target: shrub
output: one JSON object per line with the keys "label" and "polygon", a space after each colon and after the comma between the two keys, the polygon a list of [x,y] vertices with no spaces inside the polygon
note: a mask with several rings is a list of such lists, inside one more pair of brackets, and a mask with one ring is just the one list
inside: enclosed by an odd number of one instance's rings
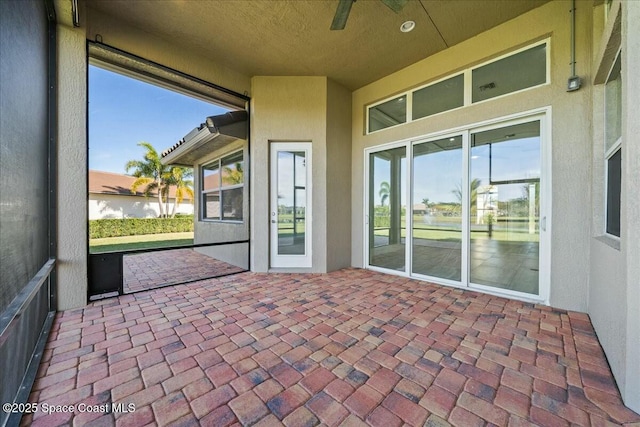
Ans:
{"label": "shrub", "polygon": [[91,239],[150,234],[182,232],[190,232],[194,230],[193,216],[188,217],[172,218],[148,218],[102,219],[89,221],[89,233]]}

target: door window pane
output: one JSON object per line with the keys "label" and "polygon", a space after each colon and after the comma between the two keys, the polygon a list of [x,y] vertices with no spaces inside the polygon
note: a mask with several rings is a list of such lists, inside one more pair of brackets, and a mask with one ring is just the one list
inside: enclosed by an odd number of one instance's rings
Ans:
{"label": "door window pane", "polygon": [[278,255],[305,255],[306,251],[305,239],[306,229],[305,221],[306,207],[306,152],[279,151],[277,159],[278,221]]}
{"label": "door window pane", "polygon": [[540,148],[540,121],[526,123],[473,134],[471,139],[470,212],[470,282],[538,295],[540,184],[541,171]]}
{"label": "door window pane", "polygon": [[546,83],[547,79],[546,44],[542,44],[472,70],[472,102],[477,102]]}
{"label": "door window pane", "polygon": [[369,121],[369,132],[373,132],[379,130],[406,122],[406,95],[402,96],[372,107],[368,109]]}
{"label": "door window pane", "polygon": [[456,108],[463,106],[464,102],[464,75],[459,75],[454,77],[418,90],[413,92],[412,119],[414,120]]}
{"label": "door window pane", "polygon": [[369,211],[369,264],[375,266],[402,271],[405,271],[405,226],[406,204],[404,195],[406,191],[406,147],[402,147],[370,154]]}
{"label": "door window pane", "polygon": [[413,255],[412,270],[416,273],[457,281],[461,281],[462,244],[462,136],[458,136],[415,145],[413,152]]}

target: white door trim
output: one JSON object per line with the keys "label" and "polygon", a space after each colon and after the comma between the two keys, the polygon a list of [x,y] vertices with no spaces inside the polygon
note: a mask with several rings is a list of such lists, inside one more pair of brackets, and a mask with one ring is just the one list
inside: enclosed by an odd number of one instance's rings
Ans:
{"label": "white door trim", "polygon": [[[270,205],[269,216],[270,238],[270,267],[275,268],[312,268],[312,262],[312,144],[308,142],[274,142],[270,144]],[[306,173],[305,194],[306,198],[305,205],[305,219],[304,254],[298,255],[284,255],[278,253],[278,157],[278,153],[284,151],[301,151],[305,152],[305,165]]]}

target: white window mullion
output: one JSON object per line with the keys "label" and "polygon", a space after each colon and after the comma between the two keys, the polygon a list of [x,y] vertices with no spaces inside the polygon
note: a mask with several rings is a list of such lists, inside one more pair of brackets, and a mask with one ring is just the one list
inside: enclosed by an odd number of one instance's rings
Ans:
{"label": "white window mullion", "polygon": [[469,218],[470,206],[469,188],[470,170],[470,131],[465,131],[462,135],[463,156],[462,185],[462,253],[461,284],[467,288],[469,285],[470,263],[470,222]]}

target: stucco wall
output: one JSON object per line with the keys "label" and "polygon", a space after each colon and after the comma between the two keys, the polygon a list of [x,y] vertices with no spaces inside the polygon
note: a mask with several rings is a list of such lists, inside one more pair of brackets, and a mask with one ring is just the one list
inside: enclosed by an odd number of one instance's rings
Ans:
{"label": "stucco wall", "polygon": [[327,114],[326,118],[327,136],[326,206],[328,226],[326,232],[327,272],[351,266],[351,176],[350,172],[351,164],[351,92],[335,82],[328,80],[327,89]]}
{"label": "stucco wall", "polygon": [[80,307],[86,304],[88,283],[87,258],[87,177],[87,157],[86,110],[87,102],[86,79],[86,41],[84,29],[58,25],[58,130],[58,208],[58,245],[57,292],[58,310],[63,310]]}
{"label": "stucco wall", "polygon": [[[155,218],[160,215],[159,202],[139,196],[131,196],[100,194],[90,193],[88,202],[89,214],[89,220],[109,218]],[[186,200],[177,207],[176,213],[190,215],[194,213],[194,204]],[[168,209],[171,214],[176,199],[169,199]]]}
{"label": "stucco wall", "polygon": [[624,53],[622,66],[623,80],[626,85],[623,97],[623,168],[622,231],[622,250],[626,255],[627,296],[626,319],[627,327],[625,380],[621,390],[626,404],[640,414],[640,216],[640,77],[638,73],[640,66],[640,32],[637,27],[640,20],[640,2],[625,1],[622,7],[623,16],[622,27],[623,36],[622,49]]}
{"label": "stucco wall", "polygon": [[312,239],[313,273],[326,271],[326,224],[327,218],[325,206],[326,196],[326,147],[327,129],[326,122],[327,100],[327,79],[323,77],[269,77],[257,76],[252,79],[251,136],[251,204],[252,226],[251,230],[252,250],[251,257],[252,271],[267,271],[269,267],[269,223],[270,219],[269,178],[269,146],[271,142],[312,142],[312,180],[313,184],[312,203],[313,226],[312,231]]}
{"label": "stucco wall", "polygon": [[[640,66],[640,33],[629,31],[629,24],[640,21],[640,2],[625,1],[621,3],[622,29],[622,67],[621,72],[623,87],[622,110],[622,167],[621,234],[619,242],[605,235],[605,174],[603,109],[604,101],[603,85],[594,90],[593,181],[593,237],[591,241],[590,286],[588,311],[626,404],[636,411],[640,411],[640,309],[640,239],[640,221],[637,216],[640,211],[640,200],[637,196],[640,183],[640,147],[637,141],[640,130],[640,80],[637,76],[637,71]],[[607,44],[609,35],[606,27],[603,34],[599,34],[597,48]],[[616,10],[618,5],[615,1],[612,10]]]}
{"label": "stucco wall", "polygon": [[[585,142],[591,140],[591,129],[585,118],[590,117],[591,89],[589,82],[591,58],[592,5],[585,2],[577,2],[577,73],[586,78],[587,82],[580,91],[570,93],[566,92],[567,79],[570,74],[570,1],[554,1],[473,38],[423,60],[353,92],[352,211],[352,265],[363,267],[363,236],[364,149],[385,143],[416,137],[548,106],[552,106],[552,187],[551,286],[550,303],[555,306],[584,311],[587,307],[587,292],[589,265],[589,225],[591,220],[589,211],[590,195],[591,149]],[[546,37],[550,37],[551,84],[416,121],[368,135],[364,134],[366,105],[469,67]]]}

